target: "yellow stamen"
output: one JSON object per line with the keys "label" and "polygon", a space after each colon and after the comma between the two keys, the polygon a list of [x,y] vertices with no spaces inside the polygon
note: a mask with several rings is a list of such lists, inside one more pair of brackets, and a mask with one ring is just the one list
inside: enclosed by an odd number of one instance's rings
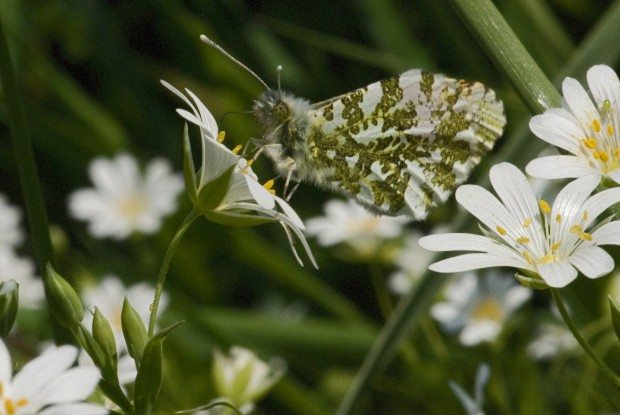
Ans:
{"label": "yellow stamen", "polygon": [[555,218],[555,219],[557,223],[561,223],[562,221],[562,219],[561,214],[558,213]]}
{"label": "yellow stamen", "polygon": [[525,244],[530,242],[530,238],[526,237],[518,237],[520,238],[516,238],[516,242],[520,244]]}
{"label": "yellow stamen", "polygon": [[614,129],[612,125],[610,124],[608,124],[607,127],[607,134],[611,136],[613,136],[614,132]]}
{"label": "yellow stamen", "polygon": [[502,227],[498,225],[497,227],[496,225],[496,228],[497,232],[501,235],[506,235],[507,231]]}
{"label": "yellow stamen", "polygon": [[526,218],[524,221],[522,226],[525,228],[527,228],[531,225],[532,221],[532,219],[530,218]]}
{"label": "yellow stamen", "polygon": [[599,151],[599,154],[600,158],[603,162],[607,162],[609,158],[607,152],[601,151]]}
{"label": "yellow stamen", "polygon": [[273,188],[275,181],[274,183],[274,179],[271,179],[269,180],[263,184],[263,187],[268,190],[271,190]]}
{"label": "yellow stamen", "polygon": [[240,143],[239,145],[235,146],[233,150],[232,151],[235,155],[238,154],[243,147]]}
{"label": "yellow stamen", "polygon": [[593,158],[597,160],[601,158],[600,157],[599,152],[595,151],[593,151],[592,156],[593,154]]}
{"label": "yellow stamen", "polygon": [[225,137],[225,131],[219,131],[217,137],[217,141],[221,143],[224,141]]}
{"label": "yellow stamen", "polygon": [[592,121],[592,127],[595,132],[598,133],[601,131],[601,125],[599,120],[597,119],[596,119]]}
{"label": "yellow stamen", "polygon": [[584,221],[588,219],[589,215],[587,211],[584,211],[582,215],[582,217]]}
{"label": "yellow stamen", "polygon": [[546,214],[549,214],[551,211],[551,209],[549,205],[545,200],[541,199],[539,201],[539,206],[542,212]]}
{"label": "yellow stamen", "polygon": [[569,232],[576,234],[583,232],[583,230],[582,226],[577,224],[578,225],[574,225],[569,228]]}
{"label": "yellow stamen", "polygon": [[534,262],[531,256],[528,251],[523,251],[522,256],[523,254],[523,256],[529,264],[533,264]]}
{"label": "yellow stamen", "polygon": [[614,147],[613,152],[614,157],[619,158],[620,158],[620,148],[615,148]]}
{"label": "yellow stamen", "polygon": [[551,248],[553,252],[557,251],[560,247],[561,246],[561,242],[555,242],[555,243],[551,245]]}
{"label": "yellow stamen", "polygon": [[589,148],[592,149],[596,148],[597,144],[597,142],[595,138],[589,137],[591,138],[587,138],[583,139],[584,144]]}
{"label": "yellow stamen", "polygon": [[254,162],[254,159],[251,159],[247,161],[247,167],[251,167]]}
{"label": "yellow stamen", "polygon": [[592,239],[592,235],[590,233],[584,232],[580,232],[579,234],[579,238],[586,241],[591,241]]}
{"label": "yellow stamen", "polygon": [[29,401],[25,398],[20,398],[16,403],[17,407],[22,407],[27,405]]}
{"label": "yellow stamen", "polygon": [[275,195],[276,194],[275,189],[268,189],[268,191],[271,195]]}
{"label": "yellow stamen", "polygon": [[542,264],[546,264],[550,263],[555,262],[555,255],[551,254],[547,254],[539,259],[539,263]]}
{"label": "yellow stamen", "polygon": [[12,400],[10,399],[5,399],[5,402],[4,402],[7,415],[14,415],[15,413],[15,406]]}

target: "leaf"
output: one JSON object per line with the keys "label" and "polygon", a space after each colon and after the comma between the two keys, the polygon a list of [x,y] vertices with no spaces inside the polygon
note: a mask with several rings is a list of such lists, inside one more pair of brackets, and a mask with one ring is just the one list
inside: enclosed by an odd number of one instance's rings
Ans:
{"label": "leaf", "polygon": [[620,340],[620,302],[609,296],[609,298],[611,313],[612,322],[615,333],[618,339]]}
{"label": "leaf", "polygon": [[178,322],[162,330],[150,339],[146,344],[136,379],[134,391],[134,404],[137,415],[151,415],[160,390],[163,377],[163,342],[170,332],[183,322]]}

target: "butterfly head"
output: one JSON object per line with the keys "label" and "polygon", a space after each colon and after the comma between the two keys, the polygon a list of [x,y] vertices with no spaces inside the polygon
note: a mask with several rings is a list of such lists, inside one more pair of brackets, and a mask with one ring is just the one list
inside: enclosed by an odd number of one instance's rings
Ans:
{"label": "butterfly head", "polygon": [[285,98],[280,91],[270,89],[262,93],[254,103],[253,109],[253,113],[255,117],[264,128],[268,131],[272,130],[283,124],[291,118],[291,107],[285,102]]}

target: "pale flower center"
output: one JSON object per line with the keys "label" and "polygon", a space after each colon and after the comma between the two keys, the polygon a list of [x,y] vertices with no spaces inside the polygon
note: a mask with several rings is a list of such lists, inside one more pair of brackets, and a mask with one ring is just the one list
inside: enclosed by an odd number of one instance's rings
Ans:
{"label": "pale flower center", "polygon": [[501,321],[504,315],[504,312],[499,302],[493,298],[485,298],[477,304],[472,311],[471,315],[473,320],[482,321],[480,320]]}
{"label": "pale flower center", "polygon": [[616,134],[617,128],[616,124],[617,120],[616,107],[612,104],[610,100],[605,100],[599,109],[598,114],[589,121],[589,128],[588,135],[581,140],[582,149],[594,167],[600,170],[604,173],[608,173],[620,167],[620,143]]}
{"label": "pale flower center", "polygon": [[370,233],[377,229],[380,223],[380,218],[376,216],[366,218],[362,219],[348,220],[348,228],[351,232],[364,233]]}
{"label": "pale flower center", "polygon": [[147,198],[140,194],[132,194],[119,202],[119,209],[122,215],[135,220],[140,216],[146,211],[148,207],[148,203]]}
{"label": "pale flower center", "polygon": [[1,403],[4,408],[6,415],[15,415],[18,409],[27,405],[29,401],[25,398],[21,398],[16,401],[8,397],[5,397],[5,389],[4,384],[0,381],[0,391]]}

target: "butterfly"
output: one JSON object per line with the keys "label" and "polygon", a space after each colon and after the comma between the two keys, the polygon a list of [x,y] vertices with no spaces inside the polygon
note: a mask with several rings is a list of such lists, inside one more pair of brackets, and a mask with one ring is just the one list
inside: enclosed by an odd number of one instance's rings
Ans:
{"label": "butterfly", "polygon": [[[372,212],[389,215],[407,215],[422,221],[433,206],[448,199],[454,188],[464,182],[485,153],[492,149],[496,140],[502,135],[506,120],[502,101],[497,98],[494,91],[477,82],[469,82],[413,68],[399,75],[315,104],[284,91],[271,89],[261,80],[267,89],[255,100],[252,112],[265,131],[260,142],[282,175],[351,197]],[[234,60],[259,79],[251,70]]]}

